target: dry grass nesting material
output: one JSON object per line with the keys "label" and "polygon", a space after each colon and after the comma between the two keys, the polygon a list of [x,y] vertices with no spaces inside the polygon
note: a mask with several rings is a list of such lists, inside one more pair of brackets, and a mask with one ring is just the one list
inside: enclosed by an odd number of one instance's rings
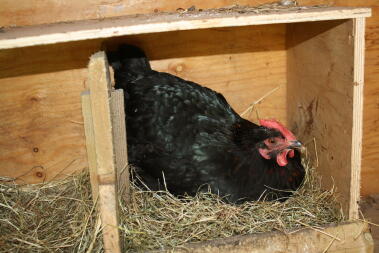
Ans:
{"label": "dry grass nesting material", "polygon": [[100,237],[99,228],[96,224],[97,220],[95,209],[92,200],[88,173],[83,173],[62,181],[45,183],[36,185],[24,186],[5,183],[0,179],[0,252],[14,253],[19,252],[85,252],[93,247],[93,251],[87,252],[98,252],[102,251],[102,241]]}
{"label": "dry grass nesting material", "polygon": [[177,198],[166,191],[155,192],[142,190],[133,184],[132,189],[132,201],[129,210],[125,205],[121,205],[121,229],[124,240],[124,249],[128,251],[142,251],[182,246],[185,243],[208,240],[236,235],[266,232],[276,230],[287,232],[298,229],[304,226],[311,226],[316,227],[328,224],[342,222],[344,218],[335,198],[333,189],[328,191],[321,190],[319,180],[315,173],[314,169],[308,168],[308,172],[303,185],[291,198],[284,202],[269,202],[265,201],[251,202],[240,205],[225,204],[220,197],[211,193],[199,193],[194,197],[187,196],[182,199]]}
{"label": "dry grass nesting material", "polygon": [[[344,219],[339,209],[332,190],[326,191],[320,189],[319,181],[313,169],[308,169],[308,174],[303,186],[290,199],[283,203],[277,202],[251,202],[240,205],[232,205],[224,203],[217,195],[210,193],[200,193],[194,197],[187,196],[182,199],[177,198],[169,193],[164,191],[153,192],[144,190],[133,184],[131,191],[132,201],[128,207],[120,201],[120,215],[121,223],[120,227],[126,252],[136,252],[182,246],[186,243],[209,240],[243,234],[257,233],[278,230],[286,232],[306,226],[320,226],[331,223],[338,223]],[[103,252],[99,221],[91,197],[89,177],[87,173],[83,173],[60,182],[53,182],[36,185],[32,187],[18,186],[0,182],[0,252]]]}

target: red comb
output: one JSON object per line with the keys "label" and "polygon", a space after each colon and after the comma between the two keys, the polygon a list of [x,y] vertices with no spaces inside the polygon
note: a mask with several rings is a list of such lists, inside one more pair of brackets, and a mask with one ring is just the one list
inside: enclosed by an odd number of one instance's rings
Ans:
{"label": "red comb", "polygon": [[260,119],[259,121],[260,125],[265,127],[275,129],[279,131],[288,141],[293,141],[297,140],[294,134],[279,122],[273,119],[268,120]]}

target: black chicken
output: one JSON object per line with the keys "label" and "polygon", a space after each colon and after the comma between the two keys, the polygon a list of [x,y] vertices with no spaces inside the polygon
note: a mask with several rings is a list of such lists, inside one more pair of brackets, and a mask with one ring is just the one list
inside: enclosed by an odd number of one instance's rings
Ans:
{"label": "black chicken", "polygon": [[124,44],[117,51],[108,53],[108,59],[114,70],[115,86],[124,90],[129,162],[142,169],[139,174],[148,187],[155,190],[164,180],[168,190],[175,195],[194,194],[203,186],[209,186],[212,191],[226,197],[226,201],[235,202],[265,198],[269,200],[279,198],[284,199],[291,195],[291,191],[296,190],[302,182],[305,172],[301,162],[299,150],[301,144],[289,130],[275,120],[260,120],[260,126],[241,118],[230,106],[222,95],[210,89],[167,73],[158,72],[151,69],[149,62],[144,53],[139,48]]}

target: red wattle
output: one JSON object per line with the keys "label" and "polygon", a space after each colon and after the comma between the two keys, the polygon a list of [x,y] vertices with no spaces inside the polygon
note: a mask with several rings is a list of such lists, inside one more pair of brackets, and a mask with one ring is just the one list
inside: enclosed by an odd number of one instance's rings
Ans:
{"label": "red wattle", "polygon": [[[281,153],[277,155],[277,162],[279,166],[286,166],[288,163],[287,156],[290,151],[292,151],[294,150],[286,149],[281,152]],[[291,157],[291,154],[290,155]]]}

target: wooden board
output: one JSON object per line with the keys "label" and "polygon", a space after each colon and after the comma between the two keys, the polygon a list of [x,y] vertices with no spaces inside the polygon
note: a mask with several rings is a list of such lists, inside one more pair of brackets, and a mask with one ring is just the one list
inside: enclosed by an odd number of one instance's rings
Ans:
{"label": "wooden board", "polygon": [[82,80],[86,73],[82,70],[71,70],[51,73],[28,75],[0,79],[0,157],[0,175],[17,178],[16,183],[38,183],[63,178],[75,172],[84,169],[87,165],[82,117],[80,111],[81,106],[79,95],[83,87],[80,82],[78,86],[77,80]]}
{"label": "wooden board", "polygon": [[363,6],[372,8],[372,16],[366,20],[366,38],[365,69],[364,107],[363,141],[362,162],[362,178],[361,189],[362,195],[367,195],[377,193],[379,193],[379,156],[377,155],[379,151],[379,121],[377,115],[379,115],[379,66],[379,1],[375,0],[298,0],[299,5],[312,5],[323,4],[335,6],[352,6],[361,7]]}
{"label": "wooden board", "polygon": [[[319,23],[293,24],[288,26],[288,106],[289,124],[298,136],[311,147],[313,146],[312,139],[315,138],[317,146],[318,162],[318,169],[323,177],[323,183],[326,188],[330,188],[334,185],[337,189],[345,214],[352,218],[356,218],[358,214],[357,202],[359,198],[360,146],[353,146],[360,144],[361,129],[358,125],[362,115],[361,108],[362,104],[357,102],[361,90],[357,91],[357,86],[363,87],[362,79],[356,80],[355,71],[362,71],[363,64],[355,65],[354,58],[354,49],[355,45],[353,21],[338,21]],[[314,162],[317,154],[313,152]]]}
{"label": "wooden board", "polygon": [[30,48],[5,50],[0,50],[0,77],[0,101],[1,105],[0,112],[0,176],[18,177],[17,183],[38,183],[63,178],[87,167],[83,121],[81,110],[80,94],[85,88],[85,81],[87,73],[86,68],[90,54],[99,49],[99,43],[86,42],[84,43],[72,43]]}
{"label": "wooden board", "polygon": [[349,218],[359,218],[359,209],[361,178],[361,167],[362,149],[363,121],[364,79],[364,74],[365,34],[365,18],[357,18],[353,20],[353,29],[352,36],[353,34],[354,56],[353,83],[353,116],[352,137],[352,143],[351,166],[352,171],[350,185],[350,195],[351,197],[349,207]]}
{"label": "wooden board", "polygon": [[[373,253],[374,243],[367,224],[359,222],[354,222],[336,226],[331,226],[324,229],[317,230],[309,229],[303,229],[294,233],[286,234],[279,232],[275,232],[242,236],[237,236],[224,239],[219,239],[208,242],[186,245],[177,249],[165,251],[167,252],[200,253],[204,252],[213,253],[281,253],[285,252],[298,253],[319,253],[323,252],[334,253]],[[158,253],[163,251],[154,251]]]}
{"label": "wooden board", "polygon": [[366,37],[365,70],[364,106],[363,135],[362,170],[362,182],[361,186],[362,194],[365,195],[379,193],[379,122],[378,118],[379,112],[379,45],[379,1],[373,0],[351,0],[347,1],[339,0],[334,3],[338,5],[361,6],[368,6],[373,7],[373,16],[366,21]]}
{"label": "wooden board", "polygon": [[88,168],[90,177],[91,189],[92,197],[93,201],[97,203],[99,195],[99,184],[98,180],[97,161],[96,148],[94,132],[92,112],[91,108],[90,91],[85,91],[81,93],[82,111],[85,131],[86,149],[88,161]]}
{"label": "wooden board", "polygon": [[119,222],[118,217],[118,207],[117,186],[114,144],[112,132],[111,107],[110,105],[111,89],[111,83],[109,73],[109,69],[105,54],[104,52],[99,52],[91,56],[88,68],[88,83],[90,95],[94,141],[96,153],[96,171],[91,171],[97,173],[98,184],[99,204],[100,215],[103,227],[103,239],[105,252],[113,253],[117,253],[121,252],[120,243],[120,237],[118,227]]}
{"label": "wooden board", "polygon": [[206,12],[179,14],[178,13],[168,14],[164,13],[153,15],[128,16],[111,19],[80,21],[70,23],[66,23],[18,28],[4,28],[2,33],[0,33],[0,49],[4,49],[37,45],[42,45],[73,41],[112,37],[126,35],[152,33],[181,30],[203,29],[207,28],[228,27],[267,24],[290,23],[297,22],[327,20],[345,19],[361,17],[367,17],[371,15],[371,10],[366,8],[346,8],[328,7],[326,8],[313,8],[300,10],[298,9],[292,9],[281,11],[275,11],[264,13],[256,13],[252,12],[248,13],[228,12],[214,14]]}
{"label": "wooden board", "polygon": [[127,205],[130,201],[130,189],[129,172],[128,159],[127,148],[126,127],[124,105],[124,93],[122,89],[117,90],[113,90],[111,93],[110,103],[112,126],[112,130],[114,149],[116,171],[117,185],[117,192],[119,197],[120,195]]}

